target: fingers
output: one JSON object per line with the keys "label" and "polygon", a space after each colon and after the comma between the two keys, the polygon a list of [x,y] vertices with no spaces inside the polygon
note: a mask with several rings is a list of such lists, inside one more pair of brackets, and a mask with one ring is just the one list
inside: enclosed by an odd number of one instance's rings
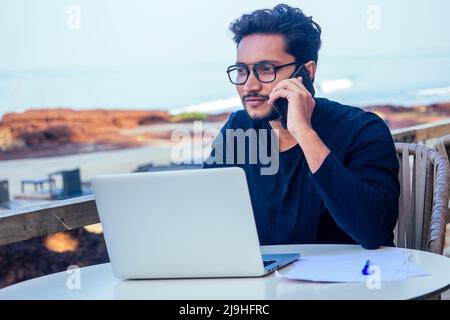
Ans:
{"label": "fingers", "polygon": [[306,93],[305,93],[299,89],[295,88],[294,89],[290,88],[286,88],[282,87],[277,90],[272,92],[269,96],[269,99],[267,103],[270,105],[271,104],[276,100],[279,98],[287,98],[285,99],[295,98],[294,94],[295,95],[305,96],[306,98]]}
{"label": "fingers", "polygon": [[291,85],[296,87],[300,89],[306,88],[304,87],[302,77],[297,77],[299,78],[294,78],[286,79],[281,81],[275,86],[273,90],[277,90],[280,87],[282,87],[286,85]]}
{"label": "fingers", "polygon": [[282,85],[277,88],[275,88],[272,90],[272,94],[273,93],[279,90],[284,89],[299,93],[299,94],[303,94],[305,92],[302,89],[296,86],[289,83],[285,83],[287,84]]}
{"label": "fingers", "polygon": [[308,90],[306,88],[302,83],[302,78],[300,77],[297,79],[287,79],[280,82],[272,89],[272,93],[282,88],[295,91],[300,93],[306,97],[308,97],[310,94]]}
{"label": "fingers", "polygon": [[270,96],[270,97],[267,103],[270,105],[279,98],[284,98],[288,99],[290,94],[294,93],[293,92],[285,88],[281,88],[276,91],[271,93]]}
{"label": "fingers", "polygon": [[302,90],[302,84],[298,81],[302,81],[301,80],[295,79],[287,79],[278,83],[272,90],[272,92],[274,92],[280,89],[287,89],[295,91],[297,91],[297,92]]}
{"label": "fingers", "polygon": [[287,80],[295,85],[299,88],[301,89],[304,88],[303,81],[302,77],[297,77],[299,78],[295,78],[287,79]]}
{"label": "fingers", "polygon": [[298,81],[302,80],[292,79],[286,79],[277,84],[273,89],[270,95],[269,94],[270,99],[268,100],[268,104],[271,104],[275,100],[280,97],[287,98],[289,97],[289,93],[295,93],[305,98],[312,96],[307,89]]}

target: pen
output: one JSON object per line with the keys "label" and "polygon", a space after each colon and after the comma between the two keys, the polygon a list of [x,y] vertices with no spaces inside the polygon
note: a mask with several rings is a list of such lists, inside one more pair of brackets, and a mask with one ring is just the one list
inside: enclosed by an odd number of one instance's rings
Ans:
{"label": "pen", "polygon": [[365,275],[369,275],[371,274],[368,269],[369,269],[370,265],[370,260],[366,260],[366,262],[362,270],[362,274]]}

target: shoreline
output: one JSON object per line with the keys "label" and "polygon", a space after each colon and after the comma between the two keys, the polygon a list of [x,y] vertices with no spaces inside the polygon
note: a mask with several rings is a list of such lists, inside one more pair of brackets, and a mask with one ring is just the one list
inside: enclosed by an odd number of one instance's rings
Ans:
{"label": "shoreline", "polygon": [[[146,111],[140,110],[109,110],[105,109],[77,110],[64,108],[54,109],[32,109],[19,113],[9,113],[4,115],[0,121],[0,161],[11,160],[43,158],[93,153],[105,151],[115,151],[143,147],[172,147],[171,137],[173,130],[188,130],[192,132],[193,121],[202,121],[203,130],[212,128],[219,130],[228,118],[230,113],[211,114],[200,112],[194,112],[171,115],[169,111],[153,110]],[[366,106],[363,110],[372,112],[384,119],[391,130],[401,128],[438,121],[450,117],[450,102],[408,107],[402,106],[388,105]]]}

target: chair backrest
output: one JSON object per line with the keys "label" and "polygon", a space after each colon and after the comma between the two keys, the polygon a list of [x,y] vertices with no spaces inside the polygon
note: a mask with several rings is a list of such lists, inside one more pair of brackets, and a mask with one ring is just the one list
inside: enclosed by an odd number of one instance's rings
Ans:
{"label": "chair backrest", "polygon": [[6,203],[9,202],[9,187],[8,180],[1,180],[0,183],[0,204]]}
{"label": "chair backrest", "polygon": [[401,192],[399,202],[399,217],[395,232],[395,242],[398,247],[417,249],[442,254],[445,232],[445,217],[449,200],[450,186],[450,172],[448,160],[439,152],[430,148],[417,144],[395,143],[396,149],[400,164],[399,178],[401,187]]}
{"label": "chair backrest", "polygon": [[[435,145],[435,149],[445,156],[449,162],[450,164],[450,134],[447,135],[442,137],[437,140]],[[450,201],[449,201],[447,209],[446,220],[447,225],[450,224]],[[446,240],[447,244],[450,243],[449,235],[446,236]],[[443,253],[450,257],[450,250],[447,250],[447,253]],[[449,228],[449,226],[447,226],[447,231]]]}
{"label": "chair backrest", "polygon": [[447,135],[442,137],[437,140],[435,145],[435,149],[438,151],[448,159],[446,160],[450,160],[450,134]]}
{"label": "chair backrest", "polygon": [[61,172],[62,176],[63,184],[62,196],[72,196],[81,194],[82,192],[81,184],[80,169],[74,169],[76,170],[64,171]]}

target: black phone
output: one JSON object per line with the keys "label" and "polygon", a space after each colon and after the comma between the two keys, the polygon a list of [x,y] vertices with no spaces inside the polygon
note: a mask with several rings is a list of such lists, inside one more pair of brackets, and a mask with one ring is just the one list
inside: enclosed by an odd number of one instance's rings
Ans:
{"label": "black phone", "polygon": [[[288,100],[284,98],[280,98],[273,102],[273,106],[275,110],[278,115],[282,125],[284,129],[287,129],[287,118]],[[303,80],[303,84],[305,87],[311,94],[314,98],[315,92],[313,83],[303,63],[292,75],[291,78],[296,78],[301,76]]]}

